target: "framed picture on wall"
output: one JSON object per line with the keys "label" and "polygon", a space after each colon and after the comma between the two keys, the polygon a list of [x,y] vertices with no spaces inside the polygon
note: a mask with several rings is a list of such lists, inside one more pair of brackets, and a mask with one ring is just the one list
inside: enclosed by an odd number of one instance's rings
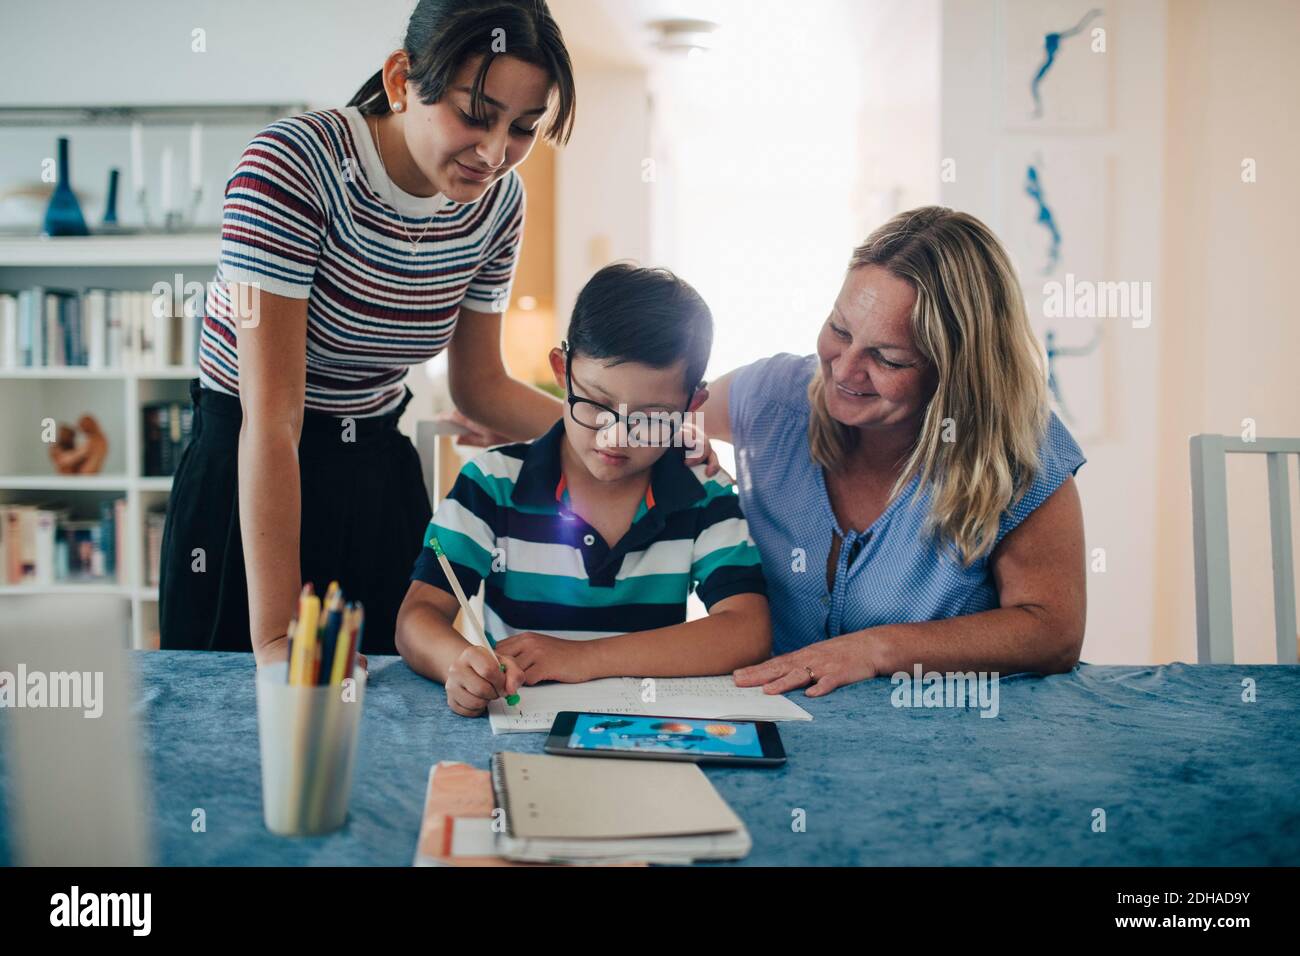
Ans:
{"label": "framed picture on wall", "polygon": [[1037,144],[1003,150],[997,158],[1000,231],[1021,280],[1030,321],[1047,354],[1049,381],[1057,413],[1079,440],[1102,438],[1107,420],[1106,346],[1109,300],[1097,294],[1108,289],[1110,246],[1108,230],[1112,175],[1108,159],[1100,149],[1079,144]]}
{"label": "framed picture on wall", "polygon": [[1112,94],[1108,54],[1109,35],[1107,20],[1112,12],[1099,0],[1002,0],[997,6],[1002,124],[1009,130],[1103,130],[1110,126]]}

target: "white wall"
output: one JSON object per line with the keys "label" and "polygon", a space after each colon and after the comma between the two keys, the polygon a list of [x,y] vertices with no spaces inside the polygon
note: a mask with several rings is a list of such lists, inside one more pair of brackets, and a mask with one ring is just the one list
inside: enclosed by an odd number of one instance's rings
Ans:
{"label": "white wall", "polygon": [[[271,0],[118,0],[109,4],[81,0],[0,0],[0,64],[0,102],[7,104],[111,105],[121,103],[237,103],[287,99],[302,100],[312,106],[341,105],[382,62],[387,53],[399,46],[414,0],[312,0],[308,3]],[[192,33],[196,28],[206,31],[206,53],[192,51]]]}
{"label": "white wall", "polygon": [[[1079,401],[1097,401],[1105,410],[1105,427],[1100,438],[1082,442],[1088,460],[1076,478],[1083,501],[1087,549],[1105,548],[1106,572],[1088,574],[1088,627],[1082,658],[1093,663],[1128,663],[1152,660],[1154,565],[1156,558],[1154,515],[1160,493],[1156,480],[1158,443],[1159,361],[1164,341],[1177,333],[1157,291],[1151,327],[1139,330],[1124,320],[1111,320],[1106,329],[1106,373],[1095,395],[1076,395]],[[1110,168],[1109,239],[1106,261],[1106,278],[1156,282],[1160,272],[1166,11],[1163,3],[1115,0],[1105,6],[1114,96],[1112,128],[1106,132],[1070,134],[1079,155],[1100,155]],[[1007,230],[997,175],[999,160],[1035,142],[1034,133],[1005,131],[999,113],[1001,82],[996,61],[998,4],[993,0],[942,0],[941,155],[956,160],[957,181],[943,184],[942,203],[977,215],[1001,235]]]}
{"label": "white wall", "polygon": [[818,328],[838,290],[853,248],[874,228],[898,210],[938,200],[938,0],[821,0],[795,5],[775,0],[750,0],[744,17],[727,19],[719,30],[716,49],[696,59],[658,57],[650,78],[655,100],[656,256],[695,285],[715,314],[715,342],[708,374],[712,378],[777,351],[812,352]]}

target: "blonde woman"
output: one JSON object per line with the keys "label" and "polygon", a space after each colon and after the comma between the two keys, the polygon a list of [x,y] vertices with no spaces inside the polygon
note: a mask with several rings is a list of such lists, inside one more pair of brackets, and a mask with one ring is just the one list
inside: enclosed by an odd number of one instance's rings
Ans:
{"label": "blonde woman", "polygon": [[774,659],[736,672],[736,683],[778,693],[802,687],[815,697],[852,682],[922,666],[925,671],[1063,672],[1077,664],[1086,620],[1084,538],[1080,500],[1072,476],[1085,461],[1079,447],[1048,407],[1041,358],[1013,267],[996,237],[978,219],[946,208],[927,207],[900,214],[871,234],[854,253],[843,284],[820,332],[815,356],[776,355],[729,373],[716,382],[703,409],[707,434],[735,444],[741,504],[763,559],[773,617]]}

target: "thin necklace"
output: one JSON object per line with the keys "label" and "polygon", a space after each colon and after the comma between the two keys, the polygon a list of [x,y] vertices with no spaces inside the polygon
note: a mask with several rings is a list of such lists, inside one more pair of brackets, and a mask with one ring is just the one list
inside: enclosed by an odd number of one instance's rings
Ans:
{"label": "thin necklace", "polygon": [[[423,239],[432,223],[427,224],[417,237],[413,238],[406,227],[404,218],[397,207],[390,187],[389,191],[389,201],[398,217],[402,230],[410,244],[412,252],[416,252],[418,242]],[[392,184],[391,178],[387,172],[386,167],[382,154],[382,149],[377,122],[373,126],[375,142],[382,169],[391,186]]]}

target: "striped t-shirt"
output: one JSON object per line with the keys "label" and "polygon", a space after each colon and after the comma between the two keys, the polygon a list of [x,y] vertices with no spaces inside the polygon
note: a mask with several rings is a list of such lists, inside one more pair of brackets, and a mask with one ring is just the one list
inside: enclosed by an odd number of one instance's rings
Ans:
{"label": "striped t-shirt", "polygon": [[278,121],[260,132],[246,149],[226,186],[219,267],[206,297],[199,356],[200,381],[206,388],[237,395],[236,314],[226,282],[257,283],[262,291],[307,300],[305,409],[340,416],[374,416],[394,410],[404,398],[406,370],[437,355],[450,341],[462,306],[477,312],[505,311],[521,239],[525,205],[522,181],[514,169],[491,186],[477,203],[459,204],[443,196],[419,197],[403,192],[384,174],[367,121],[354,106],[308,113]]}
{"label": "striped t-shirt", "polygon": [[495,447],[466,464],[427,528],[412,578],[452,592],[430,543],[435,534],[467,595],[473,595],[485,579],[485,628],[492,643],[527,630],[567,639],[586,640],[684,623],[688,594],[694,589],[706,607],[739,593],[766,594],[758,551],[750,538],[733,484],[722,472],[706,479],[703,465],[686,466],[681,448],[670,448],[653,466],[649,485],[628,532],[611,547],[591,525],[571,510],[560,463],[563,420],[537,441]]}

